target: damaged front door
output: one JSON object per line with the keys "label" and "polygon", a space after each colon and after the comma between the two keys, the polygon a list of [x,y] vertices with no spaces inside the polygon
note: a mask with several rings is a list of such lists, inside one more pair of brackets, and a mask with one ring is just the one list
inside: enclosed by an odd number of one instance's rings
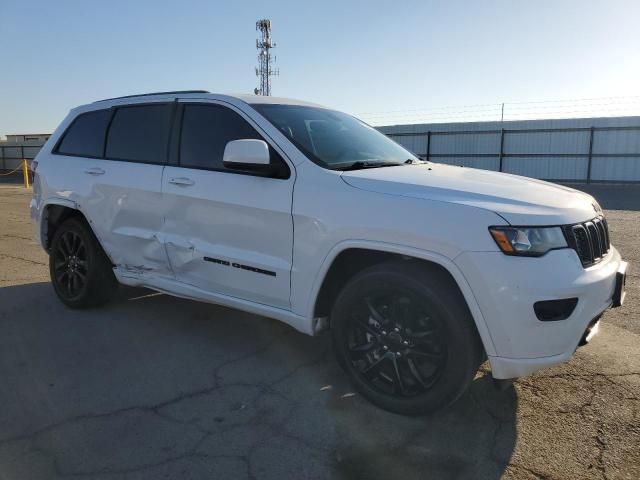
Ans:
{"label": "damaged front door", "polygon": [[264,139],[240,113],[220,104],[181,104],[178,115],[181,120],[179,156],[179,167],[166,166],[163,176],[163,208],[166,216],[163,232],[172,269],[178,280],[207,291],[283,308],[289,308],[290,279],[293,238],[291,206],[294,177],[284,160],[271,148],[272,162],[277,162],[287,174],[277,178],[261,175],[253,175],[224,168],[223,153],[228,141],[243,139]]}

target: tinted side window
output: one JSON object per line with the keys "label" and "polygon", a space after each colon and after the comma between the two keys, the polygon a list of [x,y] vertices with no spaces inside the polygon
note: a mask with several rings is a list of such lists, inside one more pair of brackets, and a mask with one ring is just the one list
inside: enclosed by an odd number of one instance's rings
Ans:
{"label": "tinted side window", "polygon": [[180,165],[186,167],[199,167],[215,169],[224,169],[223,160],[223,155],[226,144],[230,141],[241,139],[263,139],[248,122],[235,112],[222,106],[204,105],[185,105],[183,113],[180,149]]}
{"label": "tinted side window", "polygon": [[166,163],[167,149],[171,124],[171,106],[166,104],[148,105],[120,107],[116,111],[109,129],[106,151],[106,158],[155,163]]}
{"label": "tinted side window", "polygon": [[104,148],[104,142],[107,125],[110,117],[111,111],[107,109],[88,112],[80,115],[74,120],[65,133],[56,152],[62,154],[95,157],[102,157]]}

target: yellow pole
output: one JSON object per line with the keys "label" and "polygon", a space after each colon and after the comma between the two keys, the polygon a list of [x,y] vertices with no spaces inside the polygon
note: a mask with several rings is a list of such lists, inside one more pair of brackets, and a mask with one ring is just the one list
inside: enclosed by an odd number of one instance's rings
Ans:
{"label": "yellow pole", "polygon": [[29,181],[28,164],[26,159],[23,159],[23,170],[24,184],[25,188],[29,188]]}

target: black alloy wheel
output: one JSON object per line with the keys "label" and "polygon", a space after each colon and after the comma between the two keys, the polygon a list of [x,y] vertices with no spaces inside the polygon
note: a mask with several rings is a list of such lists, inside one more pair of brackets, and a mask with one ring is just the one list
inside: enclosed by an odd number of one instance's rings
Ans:
{"label": "black alloy wheel", "polygon": [[74,308],[83,308],[97,306],[105,303],[111,299],[117,288],[118,283],[113,272],[113,267],[109,259],[98,242],[87,222],[80,217],[71,217],[57,227],[53,236],[49,253],[50,276],[54,289],[60,300],[68,306]]}
{"label": "black alloy wheel", "polygon": [[451,276],[442,268],[423,262],[408,260],[399,260],[372,266],[358,273],[346,283],[335,301],[330,318],[334,349],[338,361],[349,376],[356,390],[365,398],[384,409],[406,415],[428,414],[443,408],[458,399],[470,384],[484,357],[484,351],[473,318],[461,293]]}
{"label": "black alloy wheel", "polygon": [[348,326],[348,347],[353,367],[380,392],[407,397],[411,397],[428,391],[438,379],[442,372],[446,357],[446,343],[444,339],[444,332],[424,301],[412,292],[383,290],[362,298],[360,307],[354,311]]}
{"label": "black alloy wheel", "polygon": [[70,299],[76,298],[86,286],[88,271],[88,267],[87,248],[81,236],[77,233],[71,230],[64,231],[56,245],[56,249],[52,252],[54,265],[54,274],[56,283],[62,287],[66,296]]}

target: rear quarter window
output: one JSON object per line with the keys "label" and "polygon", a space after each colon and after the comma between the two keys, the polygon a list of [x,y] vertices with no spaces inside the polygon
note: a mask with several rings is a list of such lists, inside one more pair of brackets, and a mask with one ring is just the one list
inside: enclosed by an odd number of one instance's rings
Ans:
{"label": "rear quarter window", "polygon": [[111,114],[111,110],[105,109],[84,113],[75,118],[64,134],[59,144],[55,153],[66,155],[94,157],[102,157],[104,149],[104,145],[106,130]]}

